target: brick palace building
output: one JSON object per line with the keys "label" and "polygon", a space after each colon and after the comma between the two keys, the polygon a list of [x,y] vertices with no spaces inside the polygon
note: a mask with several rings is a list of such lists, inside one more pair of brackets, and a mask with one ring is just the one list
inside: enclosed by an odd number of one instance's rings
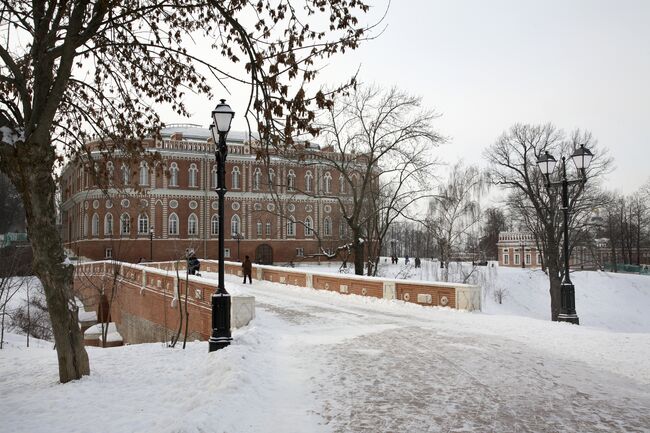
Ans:
{"label": "brick palace building", "polygon": [[[146,139],[143,144],[146,152],[158,152],[161,160],[150,167],[144,161],[129,163],[115,154],[107,162],[101,155],[96,142],[88,142],[96,170],[109,178],[105,188],[98,187],[91,173],[84,169],[81,162],[68,164],[63,170],[60,181],[62,200],[61,211],[62,237],[66,246],[76,254],[94,259],[114,258],[125,261],[152,260],[156,261],[182,258],[187,247],[194,249],[199,258],[217,258],[218,244],[218,212],[214,147],[209,130],[195,125],[176,125],[161,130],[161,139]],[[247,140],[244,133],[231,132],[227,139],[229,152],[226,165],[225,228],[225,254],[227,259],[236,260],[248,255],[258,263],[287,262],[311,257],[315,259],[320,250],[317,232],[323,248],[333,250],[347,240],[347,226],[342,219],[336,196],[346,196],[344,180],[319,160],[326,151],[329,157],[336,157],[332,149],[320,149],[316,146],[306,147],[301,160],[291,160],[271,155],[269,166],[256,159],[255,143]]]}
{"label": "brick palace building", "polygon": [[[497,245],[499,266],[540,268],[542,264],[542,258],[538,250],[533,234],[529,232],[500,232]],[[569,259],[571,268],[592,269],[599,269],[613,261],[612,246],[607,238],[594,239],[593,245],[588,246],[582,245],[575,245]],[[636,263],[637,258],[635,250],[626,262],[621,251],[617,251],[616,258],[617,263]],[[642,247],[640,253],[639,263],[645,264],[650,262],[650,248]]]}

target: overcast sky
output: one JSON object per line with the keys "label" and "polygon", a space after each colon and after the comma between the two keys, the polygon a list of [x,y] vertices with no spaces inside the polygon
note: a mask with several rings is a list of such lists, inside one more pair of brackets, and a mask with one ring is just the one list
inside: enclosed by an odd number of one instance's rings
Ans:
{"label": "overcast sky", "polygon": [[[482,151],[515,122],[536,123],[550,122],[567,131],[578,127],[590,130],[602,145],[608,148],[615,160],[616,170],[610,175],[611,187],[626,192],[637,189],[650,177],[650,0],[574,0],[568,1],[462,0],[437,1],[425,0],[393,0],[385,20],[387,28],[381,36],[348,55],[331,60],[321,78],[340,82],[360,66],[360,81],[399,88],[423,97],[424,104],[443,114],[437,123],[438,130],[451,140],[440,149],[449,163],[461,157],[470,162],[483,164]],[[235,92],[228,101],[240,114],[245,103],[244,95]],[[197,112],[191,121],[208,125],[209,109],[205,113]],[[243,130],[245,125],[240,118],[235,120],[234,128]],[[212,107],[216,101],[205,101],[205,107]],[[382,2],[376,2],[377,10],[386,5]],[[166,117],[167,122],[179,119]]]}

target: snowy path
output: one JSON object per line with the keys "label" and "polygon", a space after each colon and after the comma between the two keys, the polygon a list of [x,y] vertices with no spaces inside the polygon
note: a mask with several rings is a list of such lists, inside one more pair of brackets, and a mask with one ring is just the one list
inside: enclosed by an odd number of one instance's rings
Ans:
{"label": "snowy path", "polygon": [[[486,323],[496,318],[485,315],[453,314],[434,320],[419,317],[407,311],[381,311],[356,299],[260,282],[252,286],[238,286],[237,290],[255,295],[258,307],[286,322],[282,330],[302,365],[313,365],[310,384],[322,405],[320,414],[332,431],[350,432],[407,431],[411,432],[492,431],[505,432],[572,431],[576,432],[647,431],[650,425],[650,389],[647,384],[575,360],[558,358],[557,354],[541,351],[512,339],[468,332],[464,319]],[[452,332],[453,322],[441,328],[439,323],[455,316],[463,332]]]}

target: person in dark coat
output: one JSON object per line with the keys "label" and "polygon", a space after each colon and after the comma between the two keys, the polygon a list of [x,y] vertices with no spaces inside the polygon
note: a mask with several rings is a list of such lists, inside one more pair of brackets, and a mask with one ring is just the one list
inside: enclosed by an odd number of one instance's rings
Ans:
{"label": "person in dark coat", "polygon": [[244,263],[243,261],[242,266],[244,277],[243,285],[244,284],[246,283],[246,279],[248,276],[249,283],[252,284],[252,264],[248,255],[245,258]]}
{"label": "person in dark coat", "polygon": [[188,258],[188,271],[190,275],[200,275],[199,270],[200,272],[200,263],[196,255],[193,251],[191,251]]}

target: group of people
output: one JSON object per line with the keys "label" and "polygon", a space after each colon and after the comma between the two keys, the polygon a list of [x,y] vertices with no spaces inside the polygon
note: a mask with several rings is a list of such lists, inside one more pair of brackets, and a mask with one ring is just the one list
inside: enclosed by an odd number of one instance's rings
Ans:
{"label": "group of people", "polygon": [[[421,268],[421,259],[417,256],[414,260],[414,267],[417,268]],[[394,264],[398,264],[399,260],[398,256],[394,255],[392,256],[391,257],[391,263]],[[410,264],[410,260],[409,255],[405,256],[405,263],[406,265]]]}
{"label": "group of people", "polygon": [[[200,263],[193,249],[186,250],[187,266],[188,273],[191,275],[195,275],[200,276]],[[243,284],[245,284],[248,277],[249,284],[252,284],[252,264],[248,255],[247,255],[242,263],[242,267],[244,279]]]}

